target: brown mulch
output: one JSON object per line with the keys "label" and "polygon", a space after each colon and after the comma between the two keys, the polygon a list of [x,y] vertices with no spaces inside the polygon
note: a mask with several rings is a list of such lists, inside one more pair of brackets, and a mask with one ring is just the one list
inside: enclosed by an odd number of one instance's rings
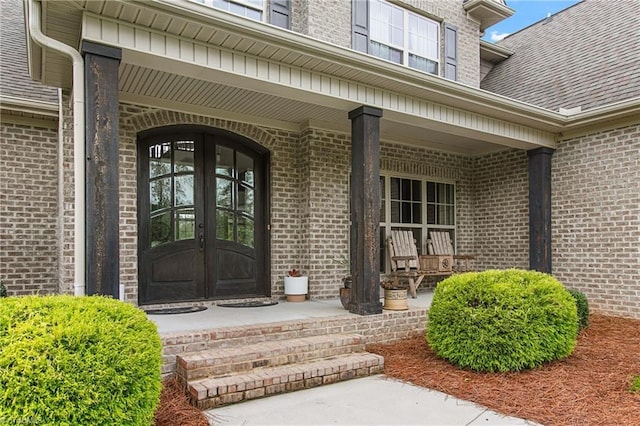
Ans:
{"label": "brown mulch", "polygon": [[163,381],[163,389],[161,394],[160,403],[155,414],[155,426],[210,426],[203,412],[192,406],[189,402],[186,394],[184,390],[178,383],[176,379],[171,379]]}
{"label": "brown mulch", "polygon": [[590,326],[581,332],[576,349],[571,356],[563,360],[553,362],[536,369],[517,373],[478,373],[460,369],[437,357],[427,345],[423,336],[407,339],[396,343],[368,345],[367,350],[383,355],[385,359],[384,371],[386,375],[449,394],[459,398],[472,401],[504,414],[523,418],[548,425],[640,425],[640,392],[629,392],[632,378],[640,374],[640,320],[598,315],[590,315]]}

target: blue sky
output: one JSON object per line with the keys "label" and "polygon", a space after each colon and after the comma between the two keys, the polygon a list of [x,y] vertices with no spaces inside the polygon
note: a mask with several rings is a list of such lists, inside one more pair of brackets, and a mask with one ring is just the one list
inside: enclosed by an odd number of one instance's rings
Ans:
{"label": "blue sky", "polygon": [[565,9],[579,2],[579,0],[506,0],[508,6],[516,11],[514,15],[500,22],[486,30],[483,39],[492,42],[496,42],[506,35],[517,31],[545,18],[548,13],[552,14]]}

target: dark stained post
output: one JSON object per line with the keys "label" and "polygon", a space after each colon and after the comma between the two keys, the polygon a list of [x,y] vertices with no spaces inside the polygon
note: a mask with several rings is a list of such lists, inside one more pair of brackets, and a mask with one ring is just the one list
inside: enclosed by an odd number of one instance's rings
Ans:
{"label": "dark stained post", "polygon": [[382,109],[363,106],[349,113],[349,118],[352,122],[352,141],[351,148],[352,162],[351,185],[351,271],[353,282],[349,311],[361,315],[378,314],[382,312],[382,305],[380,301],[380,239],[379,235],[380,223],[380,189],[379,178],[380,120]]}
{"label": "dark stained post", "polygon": [[82,50],[85,61],[85,103],[86,137],[85,141],[86,159],[85,167],[86,173],[85,195],[86,199],[86,269],[87,294],[111,295],[115,298],[119,297],[119,125],[119,77],[118,70],[121,57],[120,49],[83,41]]}
{"label": "dark stained post", "polygon": [[551,161],[554,150],[544,147],[528,151],[529,163],[529,213],[530,269],[548,273],[552,272],[551,220]]}

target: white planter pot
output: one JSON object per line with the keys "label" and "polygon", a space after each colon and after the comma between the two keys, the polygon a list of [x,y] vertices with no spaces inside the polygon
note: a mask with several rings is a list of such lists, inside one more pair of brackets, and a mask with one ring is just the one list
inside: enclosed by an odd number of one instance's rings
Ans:
{"label": "white planter pot", "polygon": [[285,276],[284,281],[284,289],[285,295],[290,296],[299,296],[292,298],[287,297],[288,300],[293,301],[304,301],[304,297],[308,292],[308,276],[294,277]]}

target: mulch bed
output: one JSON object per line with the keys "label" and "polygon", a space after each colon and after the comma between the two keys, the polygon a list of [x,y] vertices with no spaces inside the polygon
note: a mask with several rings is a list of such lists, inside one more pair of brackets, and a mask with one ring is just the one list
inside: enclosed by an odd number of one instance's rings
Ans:
{"label": "mulch bed", "polygon": [[389,376],[475,402],[504,414],[523,418],[547,425],[640,425],[640,392],[629,392],[632,378],[640,374],[640,320],[635,320],[599,315],[590,315],[590,326],[581,332],[576,350],[571,356],[536,369],[517,373],[478,373],[457,368],[445,360],[439,359],[427,345],[423,336],[407,339],[396,343],[368,345],[367,350],[383,355],[385,359],[385,374]]}
{"label": "mulch bed", "polygon": [[163,389],[161,394],[160,403],[155,414],[155,426],[210,426],[203,412],[192,406],[189,402],[186,394],[184,390],[174,378],[163,382]]}

